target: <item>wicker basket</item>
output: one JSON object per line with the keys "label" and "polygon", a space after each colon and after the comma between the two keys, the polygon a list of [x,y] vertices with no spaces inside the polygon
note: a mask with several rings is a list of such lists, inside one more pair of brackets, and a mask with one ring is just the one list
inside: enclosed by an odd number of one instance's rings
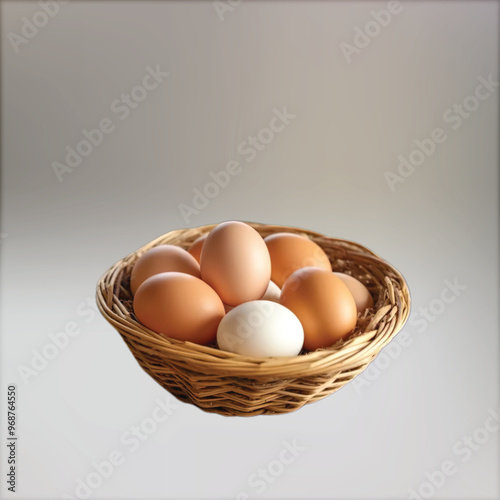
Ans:
{"label": "wicker basket", "polygon": [[351,274],[366,285],[374,297],[375,307],[358,318],[356,330],[348,340],[339,342],[328,348],[284,358],[252,358],[219,350],[216,345],[205,346],[163,337],[140,324],[134,316],[129,281],[131,270],[138,257],[148,249],[161,244],[172,244],[187,248],[197,237],[210,231],[215,225],[172,231],[154,240],[116,263],[100,278],[97,288],[97,305],[107,321],[116,328],[143,369],[161,385],[180,400],[191,403],[206,411],[231,416],[247,416],[288,413],[330,395],[361,373],[403,326],[409,315],[410,297],[407,285],[401,274],[389,264],[361,245],[349,241],[331,238],[311,231],[296,228],[249,223],[263,236],[283,231],[305,235],[321,246],[330,258],[334,270]]}

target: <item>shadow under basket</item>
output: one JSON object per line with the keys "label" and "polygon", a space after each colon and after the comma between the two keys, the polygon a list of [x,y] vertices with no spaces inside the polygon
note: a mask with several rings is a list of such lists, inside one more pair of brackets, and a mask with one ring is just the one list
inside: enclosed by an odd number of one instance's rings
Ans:
{"label": "shadow under basket", "polygon": [[402,275],[388,263],[363,246],[349,241],[332,238],[310,231],[298,228],[250,223],[263,237],[278,232],[291,232],[308,237],[321,246],[329,257],[334,271],[350,274],[365,284],[374,298],[374,307],[358,317],[356,329],[349,338],[330,347],[310,352],[305,351],[295,357],[254,358],[222,351],[215,345],[204,346],[165,337],[150,330],[138,322],[134,315],[130,287],[130,274],[135,261],[147,250],[160,244],[171,244],[186,248],[201,235],[209,232],[215,225],[172,231],[154,240],[116,263],[100,278],[97,288],[97,304],[104,317],[120,334],[143,369],[163,387],[181,401],[193,404],[205,411],[228,416],[247,416],[288,413],[328,396],[346,384],[363,371],[367,366],[401,329],[408,318],[410,307],[410,297],[407,285]]}

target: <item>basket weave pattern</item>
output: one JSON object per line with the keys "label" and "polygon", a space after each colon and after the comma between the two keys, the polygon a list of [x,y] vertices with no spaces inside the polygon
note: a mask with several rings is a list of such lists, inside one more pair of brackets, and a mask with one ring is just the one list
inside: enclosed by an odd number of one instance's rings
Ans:
{"label": "basket weave pattern", "polygon": [[172,231],[154,240],[116,263],[100,278],[97,288],[97,304],[104,317],[120,334],[143,369],[163,387],[182,401],[191,403],[206,411],[225,415],[246,416],[288,413],[330,395],[361,373],[403,326],[409,315],[410,297],[407,285],[401,274],[389,264],[361,245],[349,241],[331,238],[305,229],[249,223],[264,237],[275,232],[292,232],[307,236],[320,245],[329,257],[334,271],[344,272],[358,279],[368,287],[374,299],[375,307],[359,317],[355,332],[347,341],[340,341],[331,347],[287,358],[252,358],[219,350],[216,345],[204,346],[167,338],[150,330],[138,322],[134,316],[129,282],[131,270],[135,262],[146,250],[161,244],[172,244],[187,248],[195,239],[211,230],[215,225]]}

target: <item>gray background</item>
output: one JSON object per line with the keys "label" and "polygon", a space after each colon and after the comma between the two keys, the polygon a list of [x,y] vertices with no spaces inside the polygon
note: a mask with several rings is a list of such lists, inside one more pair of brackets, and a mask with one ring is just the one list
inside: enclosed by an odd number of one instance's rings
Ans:
{"label": "gray background", "polygon": [[[495,2],[402,2],[402,11],[348,64],[339,44],[353,42],[354,30],[372,20],[370,10],[387,9],[387,2],[243,2],[219,19],[212,2],[81,2],[72,0],[16,53],[7,35],[21,32],[24,15],[30,19],[41,8],[36,2],[2,2],[2,188],[1,255],[2,407],[8,382],[18,385],[18,498],[60,498],[64,493],[74,495],[77,477],[84,478],[115,449],[122,452],[126,461],[92,493],[92,498],[236,498],[245,491],[251,498],[406,498],[448,459],[459,469],[430,495],[436,498],[499,498],[499,432],[493,432],[465,464],[453,450],[459,440],[483,426],[490,410],[499,410],[498,357],[498,87],[456,131],[443,121],[443,112],[473,93],[480,76],[498,81],[499,4]],[[359,385],[350,384],[332,396],[286,416],[226,419],[183,404],[132,454],[121,442],[122,433],[151,415],[157,398],[168,394],[142,371],[115,330],[98,314],[83,315],[80,304],[94,295],[97,279],[112,263],[157,236],[173,229],[229,219],[249,220],[303,227],[365,244],[403,272],[412,290],[412,316],[400,349]],[[414,140],[428,137],[436,126],[447,130],[448,139],[392,193],[383,174],[397,169],[397,155],[409,156]],[[78,167],[58,181],[51,164],[64,161],[66,146],[74,147],[83,138],[81,130],[93,128],[107,116],[117,127]],[[203,210],[186,222],[178,208],[210,181],[209,172],[223,169],[229,160],[239,160],[243,171]],[[112,102],[141,82],[148,65],[171,73],[123,122],[110,108]],[[250,163],[238,151],[238,144],[268,125],[275,109],[285,107],[297,117]],[[18,370],[72,320],[82,331],[37,375],[24,382]],[[248,483],[250,476],[280,456],[283,440],[296,441],[306,449],[261,493]],[[452,304],[439,303],[447,279],[465,286]],[[432,304],[440,311],[422,326],[422,310]],[[15,497],[7,492],[2,473],[2,497]],[[5,422],[2,418],[2,451],[5,443]]]}

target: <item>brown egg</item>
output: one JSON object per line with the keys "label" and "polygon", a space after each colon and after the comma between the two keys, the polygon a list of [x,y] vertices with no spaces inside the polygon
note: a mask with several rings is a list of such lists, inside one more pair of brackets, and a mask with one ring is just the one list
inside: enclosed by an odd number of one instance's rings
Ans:
{"label": "brown egg", "polygon": [[192,244],[187,250],[196,260],[199,264],[200,263],[201,251],[204,243],[208,235],[209,234],[205,234],[196,239]]}
{"label": "brown egg", "polygon": [[285,282],[281,292],[280,303],[290,309],[299,319],[304,329],[304,347],[309,350],[330,346],[340,339],[346,338],[355,329],[357,318],[357,311],[355,302],[349,290],[342,280],[329,271],[313,267],[306,267],[294,272]]}
{"label": "brown egg", "polygon": [[139,287],[134,297],[133,306],[136,317],[143,325],[158,333],[171,338],[202,344],[206,344],[215,340],[219,323],[225,314],[224,305],[214,290],[207,284],[200,279],[188,274],[176,272],[167,272],[154,275],[143,282]]}
{"label": "brown egg", "polygon": [[271,259],[272,269],[271,279],[275,282],[278,287],[282,287],[287,278],[295,271],[304,267],[317,267],[331,272],[332,268],[328,257],[321,247],[309,238],[292,233],[276,233],[263,238],[268,248]]}
{"label": "brown egg", "polygon": [[355,301],[358,313],[362,313],[368,308],[372,308],[374,305],[373,299],[369,291],[364,284],[355,278],[344,273],[334,272],[333,274],[339,277],[346,285],[349,289]]}
{"label": "brown egg", "polygon": [[271,273],[271,263],[268,250],[262,238],[258,232],[247,224],[235,221],[230,221],[219,224],[209,234],[202,248],[200,269],[202,279],[214,288],[224,303],[230,306],[235,306],[248,301],[261,299],[269,284]]}
{"label": "brown egg", "polygon": [[172,245],[161,245],[152,248],[145,252],[136,262],[131,273],[130,285],[132,294],[135,294],[139,286],[148,278],[158,273],[175,271],[189,274],[198,278],[200,277],[200,270],[199,265],[195,258],[182,248]]}

